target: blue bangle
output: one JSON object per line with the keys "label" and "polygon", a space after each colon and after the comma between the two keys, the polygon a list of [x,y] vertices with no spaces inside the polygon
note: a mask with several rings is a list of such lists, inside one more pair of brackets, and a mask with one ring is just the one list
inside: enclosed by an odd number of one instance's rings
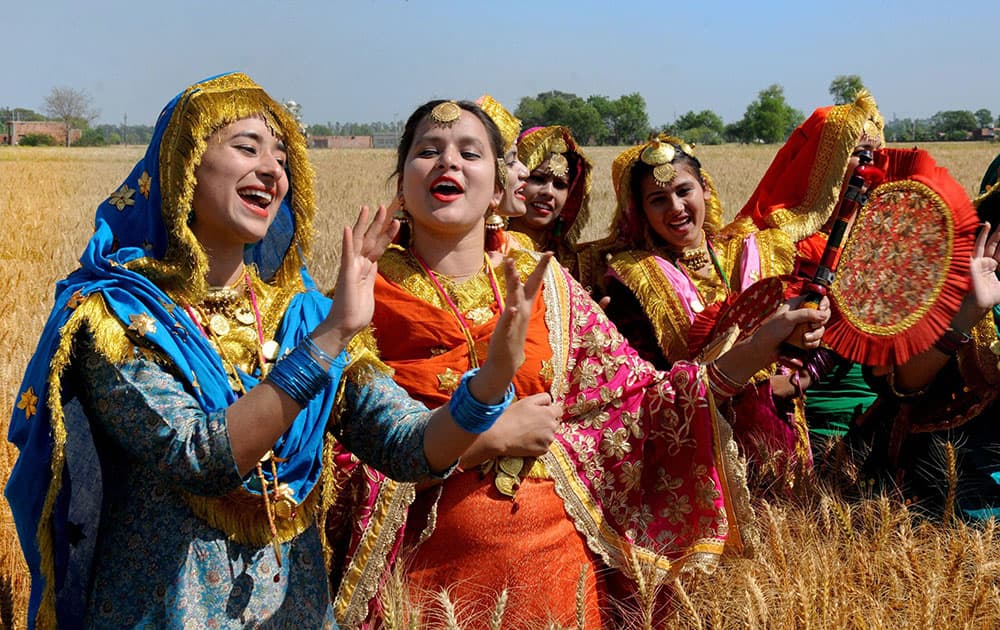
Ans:
{"label": "blue bangle", "polygon": [[[301,345],[304,345],[307,350],[314,359],[321,362],[325,362],[327,371],[334,367],[337,359],[318,346],[312,338],[310,334],[303,338]],[[345,354],[343,350],[341,354]]]}
{"label": "blue bangle", "polygon": [[331,385],[333,378],[331,374],[332,370],[327,370],[314,358],[305,345],[299,344],[296,348],[276,362],[269,374],[267,379],[286,393],[302,407],[306,407],[314,397]]}
{"label": "blue bangle", "polygon": [[452,418],[458,426],[468,433],[480,434],[490,429],[497,419],[509,406],[513,400],[515,393],[513,384],[509,385],[503,400],[495,405],[485,404],[475,399],[469,390],[468,381],[478,372],[478,368],[469,371],[464,374],[458,387],[451,397],[449,408]]}

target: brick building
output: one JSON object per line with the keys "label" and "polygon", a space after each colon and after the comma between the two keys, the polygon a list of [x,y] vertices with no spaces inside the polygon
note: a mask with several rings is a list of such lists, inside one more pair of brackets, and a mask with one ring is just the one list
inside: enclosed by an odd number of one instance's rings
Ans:
{"label": "brick building", "polygon": [[309,136],[309,146],[313,148],[371,148],[373,144],[372,136],[368,135],[359,135],[355,136]]}
{"label": "brick building", "polygon": [[[62,122],[54,121],[7,121],[0,130],[4,131],[0,135],[0,144],[13,145],[19,144],[22,137],[31,134],[43,134],[48,135],[54,139],[57,145],[64,146],[66,142],[66,129]],[[83,131],[78,129],[70,129],[70,143],[80,140]]]}

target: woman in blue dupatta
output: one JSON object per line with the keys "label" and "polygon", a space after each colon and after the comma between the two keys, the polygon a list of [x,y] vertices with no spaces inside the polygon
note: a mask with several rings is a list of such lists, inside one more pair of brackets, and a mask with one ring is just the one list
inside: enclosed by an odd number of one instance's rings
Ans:
{"label": "woman in blue dupatta", "polygon": [[57,285],[55,304],[17,396],[8,438],[21,450],[6,489],[32,579],[28,625],[44,627],[239,627],[267,623],[282,627],[334,627],[324,559],[329,553],[315,520],[335,498],[323,447],[330,432],[360,458],[395,479],[410,481],[444,473],[511,400],[510,381],[522,358],[527,318],[544,266],[522,286],[512,271],[505,324],[480,372],[463,380],[449,406],[430,412],[395,385],[384,365],[352,339],[371,322],[377,260],[399,228],[380,207],[370,225],[365,207],[353,229],[346,227],[336,303],[319,294],[305,270],[315,206],[305,141],[295,120],[246,75],[229,73],[195,84],[173,99],[160,114],[149,149],[120,187],[96,209],[95,231],[76,270]]}

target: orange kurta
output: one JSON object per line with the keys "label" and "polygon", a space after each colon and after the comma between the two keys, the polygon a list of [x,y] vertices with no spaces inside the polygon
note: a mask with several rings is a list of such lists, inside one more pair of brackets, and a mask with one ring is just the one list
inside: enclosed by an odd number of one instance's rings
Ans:
{"label": "orange kurta", "polygon": [[[543,466],[536,464],[513,498],[501,494],[494,485],[495,474],[478,468],[454,474],[441,485],[418,492],[408,516],[406,546],[415,550],[406,560],[411,594],[424,610],[434,608],[434,597],[445,589],[465,627],[486,627],[502,593],[506,591],[505,624],[511,627],[539,627],[551,621],[561,626],[575,625],[579,582],[582,578],[587,627],[601,626],[595,559],[576,529]],[[446,404],[461,375],[470,368],[469,343],[456,318],[418,268],[391,255],[383,269],[396,283],[379,276],[376,287],[378,303],[373,321],[382,360],[395,369],[395,380],[416,398],[431,407]],[[518,397],[550,391],[553,366],[543,299],[536,301],[530,323],[524,363],[514,382]],[[499,318],[499,308],[483,275],[475,287],[462,287],[451,296],[467,319],[479,363],[485,359],[489,336]],[[393,324],[400,313],[406,313],[407,327]],[[534,264],[530,258],[522,257],[521,262]],[[432,528],[434,534],[419,541]]]}

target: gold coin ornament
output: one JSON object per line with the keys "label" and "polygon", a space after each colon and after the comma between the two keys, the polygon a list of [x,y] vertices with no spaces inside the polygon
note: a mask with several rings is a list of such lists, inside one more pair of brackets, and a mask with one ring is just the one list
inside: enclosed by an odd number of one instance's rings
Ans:
{"label": "gold coin ornament", "polygon": [[996,340],[991,343],[989,348],[991,352],[995,355],[1000,355],[1000,340]]}
{"label": "gold coin ornament", "polygon": [[461,115],[461,109],[458,104],[453,101],[445,101],[435,106],[430,113],[430,117],[433,123],[439,126],[449,127],[457,121]]}
{"label": "gold coin ornament", "polygon": [[466,313],[466,318],[476,325],[481,325],[490,320],[494,314],[491,308],[483,306],[471,310]]}
{"label": "gold coin ornament", "polygon": [[242,324],[248,326],[254,324],[256,320],[255,315],[253,311],[247,308],[242,308],[237,310],[235,314],[236,319]]}
{"label": "gold coin ornament", "polygon": [[673,165],[668,162],[655,167],[653,170],[653,176],[657,185],[661,187],[666,187],[673,181],[676,176],[676,171]]}
{"label": "gold coin ornament", "polygon": [[555,177],[563,177],[567,175],[569,171],[569,163],[566,157],[560,153],[553,153],[549,156],[548,169]]}
{"label": "gold coin ornament", "polygon": [[519,483],[517,478],[499,472],[495,480],[495,486],[500,493],[509,497],[514,497]]}
{"label": "gold coin ornament", "polygon": [[667,165],[671,163],[676,155],[676,151],[673,145],[654,141],[642,151],[640,158],[645,164],[656,167],[656,166]]}
{"label": "gold coin ornament", "polygon": [[500,470],[509,475],[516,476],[520,474],[524,464],[523,458],[519,457],[505,457],[507,456],[498,458],[498,465]]}
{"label": "gold coin ornament", "polygon": [[276,359],[279,349],[279,344],[274,340],[268,340],[263,345],[261,350],[262,350],[263,357],[269,361],[273,361]]}
{"label": "gold coin ornament", "polygon": [[550,153],[564,153],[568,151],[568,147],[564,139],[560,137],[556,137],[558,138],[553,139],[550,145]]}
{"label": "gold coin ornament", "polygon": [[225,336],[230,330],[230,324],[227,318],[221,314],[215,314],[210,317],[209,326],[213,333],[218,336]]}

